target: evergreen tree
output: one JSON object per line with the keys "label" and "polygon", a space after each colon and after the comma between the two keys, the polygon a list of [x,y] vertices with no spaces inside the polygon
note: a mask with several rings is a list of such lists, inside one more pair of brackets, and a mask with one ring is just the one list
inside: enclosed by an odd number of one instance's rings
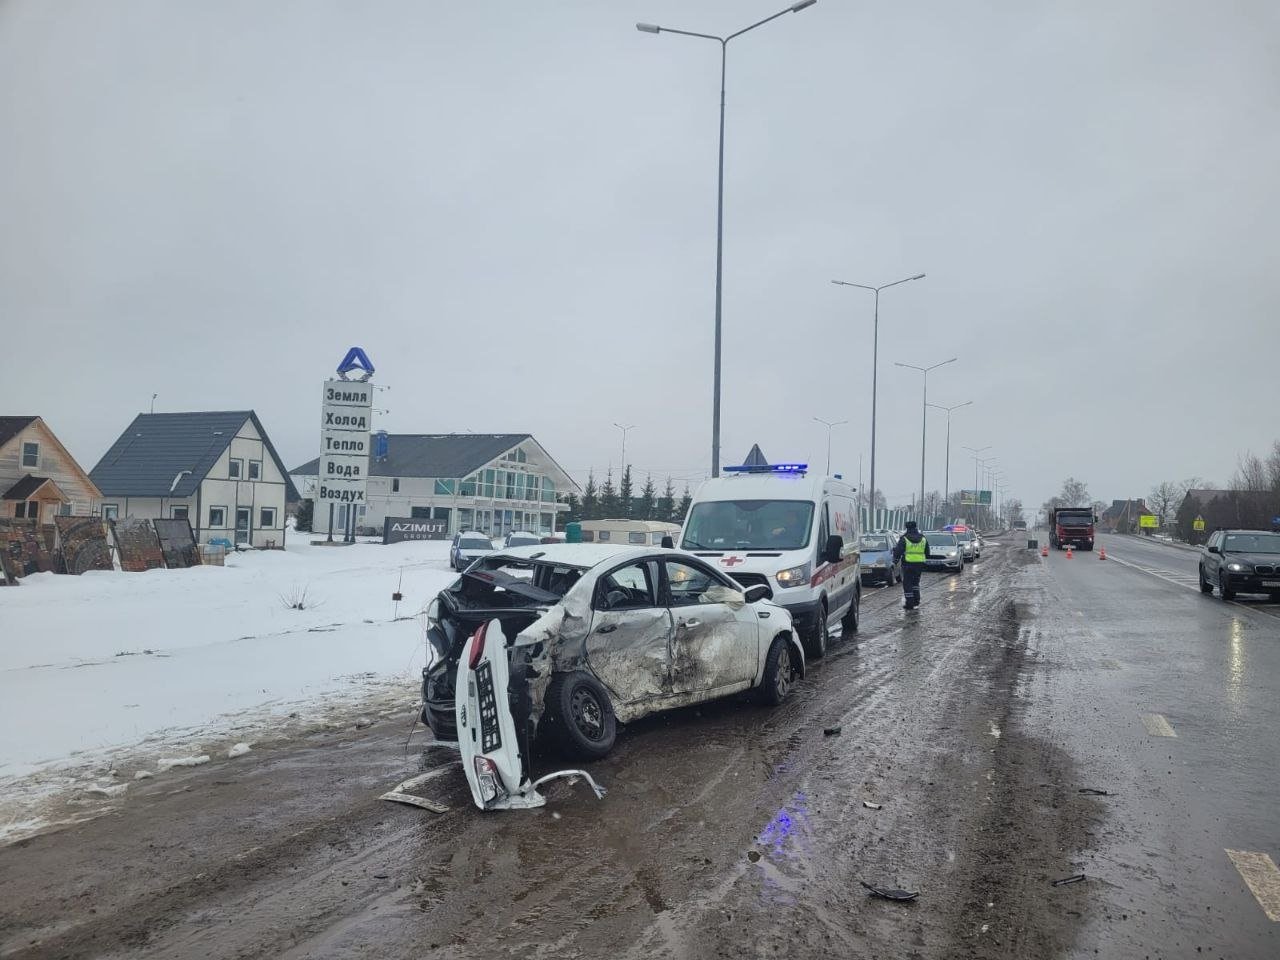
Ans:
{"label": "evergreen tree", "polygon": [[562,522],[564,523],[580,521],[582,518],[581,513],[582,507],[581,502],[575,492],[571,492],[563,499],[569,508],[567,513],[563,515]]}
{"label": "evergreen tree", "polygon": [[675,494],[672,480],[668,476],[662,496],[656,501],[656,510],[654,519],[664,522],[671,522],[676,508]]}
{"label": "evergreen tree", "polygon": [[580,520],[592,520],[599,518],[599,496],[595,481],[593,472],[589,472],[588,478],[581,501]]}
{"label": "evergreen tree", "polygon": [[625,465],[623,471],[619,494],[619,508],[621,518],[632,519],[635,505],[632,475],[630,465]]}
{"label": "evergreen tree", "polygon": [[650,520],[655,519],[656,504],[655,499],[655,488],[651,475],[647,475],[645,483],[640,498],[636,502],[633,514],[635,519]]}
{"label": "evergreen tree", "polygon": [[605,481],[600,490],[600,496],[599,519],[619,519],[619,498],[612,477],[612,470],[608,469]]}
{"label": "evergreen tree", "polygon": [[682,524],[687,516],[692,504],[692,496],[688,484],[686,483],[683,494],[679,503],[677,515],[673,517],[671,522]]}
{"label": "evergreen tree", "polygon": [[295,518],[295,530],[299,532],[310,532],[312,528],[314,508],[314,501],[311,499],[304,499],[300,501]]}

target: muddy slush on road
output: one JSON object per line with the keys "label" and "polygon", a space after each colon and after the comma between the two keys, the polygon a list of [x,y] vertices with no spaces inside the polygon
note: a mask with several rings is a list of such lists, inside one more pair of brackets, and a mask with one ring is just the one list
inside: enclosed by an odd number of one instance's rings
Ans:
{"label": "muddy slush on road", "polygon": [[[117,812],[78,827],[26,839],[0,850],[0,957],[14,957],[729,957],[1053,957],[1066,955],[1092,908],[1088,882],[1053,888],[1052,880],[1074,874],[1107,810],[1097,798],[1078,792],[1072,757],[1024,729],[1021,712],[1042,667],[1039,632],[1020,593],[1018,572],[1036,557],[999,543],[963,577],[927,577],[922,609],[906,618],[896,588],[867,594],[861,631],[853,641],[837,639],[782,705],[770,711],[732,698],[638,721],[623,730],[612,753],[589,770],[609,791],[604,801],[562,782],[548,786],[546,808],[486,815],[473,808],[454,752],[421,744],[421,726],[406,751],[404,724],[384,723],[262,753],[249,768],[216,763],[142,786]],[[394,782],[438,768],[431,795],[451,808],[441,815],[377,801]],[[893,902],[868,895],[861,883],[920,892],[915,902]]]}

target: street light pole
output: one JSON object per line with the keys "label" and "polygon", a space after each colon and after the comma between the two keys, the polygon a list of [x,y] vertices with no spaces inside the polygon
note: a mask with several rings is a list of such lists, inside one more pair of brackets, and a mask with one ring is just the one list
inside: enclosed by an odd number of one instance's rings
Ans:
{"label": "street light pole", "polygon": [[952,411],[972,404],[972,400],[948,407],[944,405],[928,404],[928,406],[945,411],[947,415],[946,465],[945,469],[944,490],[944,505],[949,499],[949,455],[950,449],[951,415]]}
{"label": "street light pole", "polygon": [[626,467],[626,459],[625,454],[627,433],[637,425],[626,425],[615,422],[612,424],[622,432],[621,457],[621,470],[625,471]]}
{"label": "street light pole", "polygon": [[845,420],[837,421],[828,421],[815,416],[813,419],[827,427],[827,452],[826,475],[830,476],[831,446],[831,440],[832,430],[834,426],[847,424],[849,421]]}
{"label": "street light pole", "polygon": [[927,376],[930,371],[956,361],[956,357],[926,367],[922,367],[903,363],[895,362],[896,366],[915,370],[921,372],[923,376],[922,419],[922,444],[921,467],[920,496],[920,510],[923,511],[925,498],[925,462],[927,427]]}
{"label": "street light pole", "polygon": [[873,338],[873,383],[870,474],[871,508],[874,512],[876,445],[878,359],[878,307],[880,291],[900,284],[924,278],[925,274],[921,273],[916,275],[878,286],[873,286],[838,280],[832,280],[833,284],[852,287],[872,291],[874,295]]}
{"label": "street light pole", "polygon": [[724,196],[724,146],[727,56],[727,45],[729,41],[789,13],[797,13],[815,4],[818,0],[800,0],[782,10],[725,37],[669,28],[647,23],[636,23],[637,31],[653,34],[665,33],[714,40],[721,45],[721,77],[719,127],[715,304],[712,433],[712,477],[718,477],[720,472],[720,436],[722,325],[723,204]]}
{"label": "street light pole", "polygon": [[975,518],[975,525],[977,525],[977,517],[980,507],[978,491],[979,477],[979,454],[992,448],[988,445],[980,448],[976,448],[965,446],[962,448],[970,452],[974,460],[975,477],[974,490],[974,499],[973,503]]}

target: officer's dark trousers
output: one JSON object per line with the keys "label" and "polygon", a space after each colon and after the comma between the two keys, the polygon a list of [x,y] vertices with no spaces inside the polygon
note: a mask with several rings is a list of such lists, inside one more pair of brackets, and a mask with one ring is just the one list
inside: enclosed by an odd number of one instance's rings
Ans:
{"label": "officer's dark trousers", "polygon": [[903,562],[902,567],[902,582],[905,604],[912,607],[919,605],[921,600],[919,585],[923,565]]}

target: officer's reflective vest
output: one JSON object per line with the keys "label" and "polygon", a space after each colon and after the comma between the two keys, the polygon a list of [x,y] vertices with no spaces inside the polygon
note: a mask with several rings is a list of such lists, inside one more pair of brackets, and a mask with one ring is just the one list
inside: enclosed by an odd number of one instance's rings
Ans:
{"label": "officer's reflective vest", "polygon": [[918,541],[913,541],[906,537],[905,542],[904,559],[906,563],[923,564],[926,562],[926,541],[923,537]]}

